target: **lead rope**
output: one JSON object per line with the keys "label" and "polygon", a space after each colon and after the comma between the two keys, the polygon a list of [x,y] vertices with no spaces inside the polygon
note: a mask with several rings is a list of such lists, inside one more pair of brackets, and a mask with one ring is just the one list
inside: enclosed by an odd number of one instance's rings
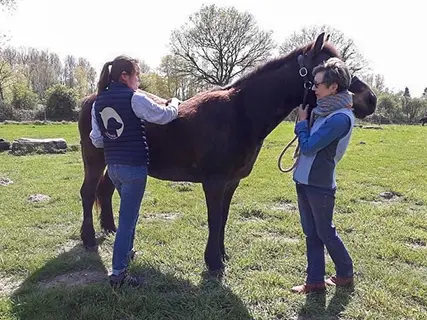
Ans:
{"label": "lead rope", "polygon": [[[280,155],[278,159],[278,167],[281,172],[286,173],[287,173],[291,171],[295,168],[296,165],[299,157],[299,141],[294,151],[293,158],[294,162],[290,168],[284,169],[282,166],[282,159],[286,151],[290,148],[297,138],[296,134],[295,136],[285,147],[280,154]],[[298,114],[296,117],[295,123],[297,123],[298,119]]]}
{"label": "lead rope", "polygon": [[[304,56],[299,54],[298,59],[298,63],[300,67],[299,71],[299,75],[304,79],[304,93],[302,105],[305,107],[308,93],[312,86],[312,82],[308,78],[308,71],[304,64]],[[300,153],[300,147],[298,142],[293,155],[294,162],[290,168],[284,169],[281,164],[284,154],[297,139],[296,135],[285,147],[280,154],[278,161],[278,167],[281,172],[286,173],[292,171],[295,167],[298,161]],[[298,114],[295,120],[295,125],[298,121]]]}

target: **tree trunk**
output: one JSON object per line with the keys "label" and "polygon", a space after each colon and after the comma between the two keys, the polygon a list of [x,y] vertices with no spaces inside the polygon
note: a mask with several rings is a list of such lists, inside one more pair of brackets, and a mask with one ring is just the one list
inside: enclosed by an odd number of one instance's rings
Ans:
{"label": "tree trunk", "polygon": [[2,86],[0,84],[0,101],[4,101],[4,95]]}

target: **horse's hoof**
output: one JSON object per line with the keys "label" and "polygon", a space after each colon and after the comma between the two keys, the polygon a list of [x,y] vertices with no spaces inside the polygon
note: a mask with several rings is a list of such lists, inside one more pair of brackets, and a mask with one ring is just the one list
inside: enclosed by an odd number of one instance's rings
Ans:
{"label": "horse's hoof", "polygon": [[103,230],[104,234],[108,235],[113,234],[115,234],[117,230],[116,227],[110,227],[108,228],[103,228]]}
{"label": "horse's hoof", "polygon": [[98,246],[96,245],[93,246],[85,245],[85,249],[90,252],[98,252]]}
{"label": "horse's hoof", "polygon": [[219,268],[221,269],[217,269],[213,270],[209,269],[208,272],[209,276],[213,278],[220,279],[224,276],[225,272],[225,269],[223,268]]}
{"label": "horse's hoof", "polygon": [[83,237],[81,237],[83,245],[86,249],[88,248],[92,248],[97,246],[97,242],[95,236],[94,237],[90,237],[89,241],[87,238]]}

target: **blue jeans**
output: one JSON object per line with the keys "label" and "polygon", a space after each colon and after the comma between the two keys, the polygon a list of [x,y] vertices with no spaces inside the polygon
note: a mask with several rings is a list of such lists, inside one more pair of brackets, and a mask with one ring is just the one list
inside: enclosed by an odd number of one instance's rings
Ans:
{"label": "blue jeans", "polygon": [[131,250],[133,249],[133,245],[135,234],[135,230],[139,215],[139,211],[145,190],[147,178],[147,166],[135,166],[115,164],[110,164],[108,167],[108,174],[119,194],[121,199],[119,213],[119,223],[114,243],[112,264],[113,270],[113,274],[118,275],[127,269],[129,263]]}
{"label": "blue jeans", "polygon": [[353,262],[341,239],[338,235],[332,220],[335,201],[335,190],[331,189],[327,189],[301,184],[296,184],[296,188],[298,197],[298,204],[303,231],[306,236],[307,256],[307,284],[324,283],[325,267],[325,259],[324,248],[325,246],[335,265],[336,275],[340,277],[353,277]]}

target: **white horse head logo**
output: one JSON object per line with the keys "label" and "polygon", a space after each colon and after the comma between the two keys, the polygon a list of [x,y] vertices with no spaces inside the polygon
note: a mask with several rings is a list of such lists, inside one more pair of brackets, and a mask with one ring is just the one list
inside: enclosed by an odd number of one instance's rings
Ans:
{"label": "white horse head logo", "polygon": [[116,139],[122,135],[124,128],[124,123],[123,121],[117,112],[111,107],[105,107],[100,113],[103,123],[104,127],[106,131],[105,134],[108,138],[112,139]]}

